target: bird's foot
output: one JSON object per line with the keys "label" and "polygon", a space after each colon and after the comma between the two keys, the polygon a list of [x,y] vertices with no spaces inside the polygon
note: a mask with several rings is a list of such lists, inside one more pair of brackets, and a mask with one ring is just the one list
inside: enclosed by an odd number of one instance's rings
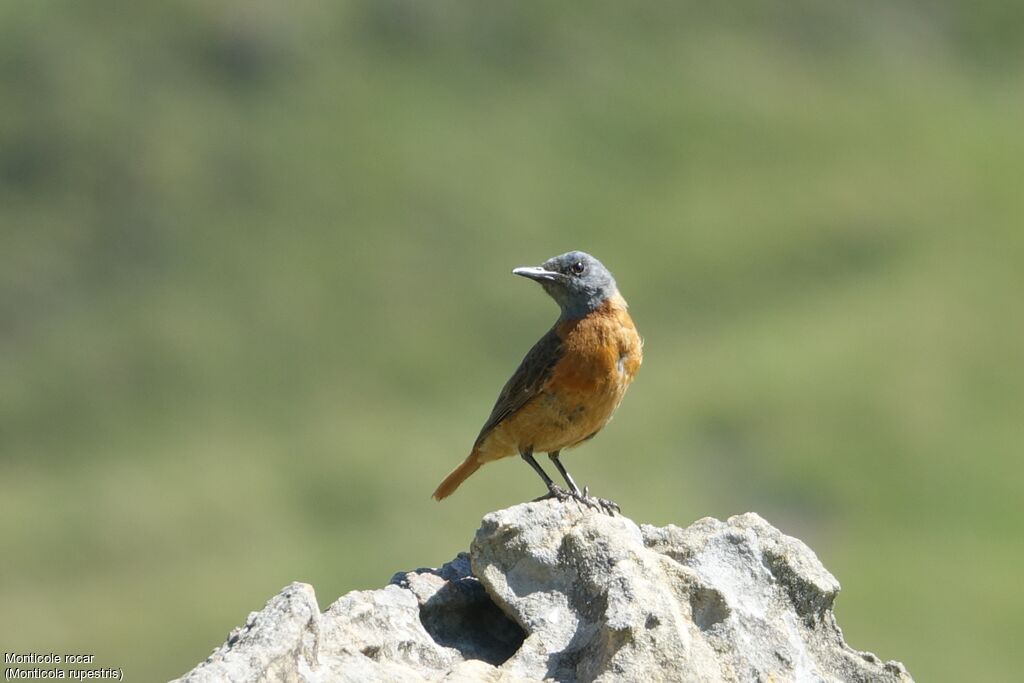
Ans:
{"label": "bird's foot", "polygon": [[582,493],[578,494],[577,500],[587,506],[605,513],[611,516],[621,512],[619,505],[613,501],[603,498],[589,495],[589,487],[584,487]]}
{"label": "bird's foot", "polygon": [[549,489],[549,493],[536,500],[556,499],[563,503],[571,500],[581,505],[604,513],[613,516],[620,511],[620,508],[615,502],[602,498],[589,495],[589,491],[586,487],[582,492],[569,490],[554,485]]}
{"label": "bird's foot", "polygon": [[556,485],[552,484],[549,488],[549,492],[548,493],[533,500],[532,502],[538,502],[551,499],[555,499],[561,502],[564,502],[571,499],[575,499],[573,493]]}
{"label": "bird's foot", "polygon": [[534,499],[534,503],[545,500],[555,499],[561,502],[574,501],[584,506],[604,513],[613,516],[621,511],[619,505],[610,500],[589,495],[589,490],[586,486],[582,492],[567,490],[556,485],[552,485],[549,489],[548,493],[538,498]]}
{"label": "bird's foot", "polygon": [[594,497],[589,497],[581,498],[580,502],[589,507],[614,517],[621,510],[618,504],[613,501],[604,498]]}

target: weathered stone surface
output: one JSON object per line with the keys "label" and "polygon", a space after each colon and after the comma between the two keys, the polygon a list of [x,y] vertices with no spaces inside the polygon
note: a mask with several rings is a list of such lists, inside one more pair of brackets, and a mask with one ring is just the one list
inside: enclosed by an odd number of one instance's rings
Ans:
{"label": "weathered stone surface", "polygon": [[307,680],[305,673],[318,663],[320,612],[312,587],[301,583],[292,583],[268,602],[262,611],[250,613],[244,625],[232,631],[225,642],[203,663],[179,680],[197,683],[237,682],[271,680],[289,682]]}
{"label": "weathered stone surface", "polygon": [[207,660],[179,680],[186,683],[221,681],[427,681],[512,683],[518,681],[912,681],[904,666],[846,646],[831,609],[840,585],[804,543],[783,534],[752,512],[722,522],[707,517],[686,528],[639,526],[623,516],[612,517],[573,505],[543,500],[487,514],[468,554],[462,554],[441,568],[398,573],[384,589],[348,593],[321,614],[310,586],[292,583],[236,631]]}

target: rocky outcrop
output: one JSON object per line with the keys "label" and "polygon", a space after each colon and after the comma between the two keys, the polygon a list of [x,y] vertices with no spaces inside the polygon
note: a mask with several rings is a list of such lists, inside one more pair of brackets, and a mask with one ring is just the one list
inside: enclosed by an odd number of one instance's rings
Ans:
{"label": "rocky outcrop", "polygon": [[295,582],[247,619],[207,660],[178,680],[184,683],[263,681],[581,681],[912,681],[904,666],[846,646],[831,609],[840,585],[803,542],[784,535],[753,512],[721,521],[705,518],[687,528],[640,526],[622,516],[611,517],[573,504],[542,500],[487,514],[469,551],[440,568],[398,573],[384,589],[347,593],[321,614],[311,587]]}

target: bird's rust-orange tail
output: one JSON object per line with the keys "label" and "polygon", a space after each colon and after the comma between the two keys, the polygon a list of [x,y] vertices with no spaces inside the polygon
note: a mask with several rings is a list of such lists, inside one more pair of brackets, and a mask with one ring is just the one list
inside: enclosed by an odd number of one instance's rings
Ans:
{"label": "bird's rust-orange tail", "polygon": [[444,479],[432,495],[435,500],[439,501],[449,496],[471,475],[480,468],[481,464],[475,450]]}

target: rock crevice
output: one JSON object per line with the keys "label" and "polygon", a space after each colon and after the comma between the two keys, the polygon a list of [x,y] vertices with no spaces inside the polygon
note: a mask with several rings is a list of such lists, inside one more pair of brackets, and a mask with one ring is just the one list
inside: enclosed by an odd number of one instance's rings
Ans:
{"label": "rock crevice", "polygon": [[223,681],[564,681],[568,683],[598,681],[912,681],[904,666],[848,647],[831,611],[840,585],[805,544],[780,532],[753,512],[723,521],[706,518],[686,528],[639,526],[624,516],[611,517],[557,501],[540,501],[493,512],[485,517],[469,550],[440,568],[397,573],[384,589],[347,593],[321,614],[311,586],[292,583],[246,620],[208,659],[178,680],[184,683]]}

